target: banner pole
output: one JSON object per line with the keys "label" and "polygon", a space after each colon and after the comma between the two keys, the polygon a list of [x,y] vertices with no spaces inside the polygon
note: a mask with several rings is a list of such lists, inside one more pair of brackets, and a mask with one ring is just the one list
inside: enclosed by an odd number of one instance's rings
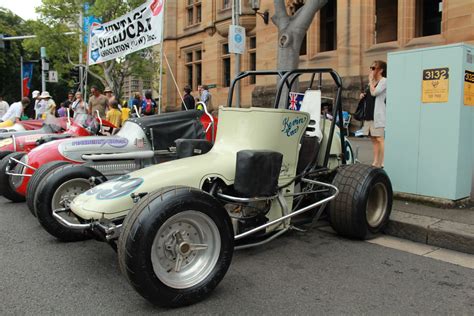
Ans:
{"label": "banner pole", "polygon": [[181,93],[177,82],[174,75],[173,70],[172,70],[168,60],[165,54],[164,57],[164,58],[168,67],[169,71],[177,90],[183,105],[184,105],[186,110],[188,110],[187,106],[185,105],[183,97]]}
{"label": "banner pole", "polygon": [[21,66],[20,68],[21,74],[20,78],[21,82],[21,98],[19,99],[23,98],[24,94],[23,85],[23,58],[24,57],[20,56],[20,62]]}
{"label": "banner pole", "polygon": [[165,19],[165,15],[164,13],[166,9],[166,1],[164,1],[163,9],[162,28],[161,38],[160,59],[160,65],[159,86],[159,99],[158,114],[161,114],[161,110],[163,102],[162,101],[162,92],[163,86],[162,82],[163,64],[164,44],[164,32],[165,22],[164,24]]}

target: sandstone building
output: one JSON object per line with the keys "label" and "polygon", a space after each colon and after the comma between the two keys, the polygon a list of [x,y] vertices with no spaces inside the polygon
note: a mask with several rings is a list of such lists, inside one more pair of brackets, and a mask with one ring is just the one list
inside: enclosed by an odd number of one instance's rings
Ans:
{"label": "sandstone building", "polygon": [[[379,59],[386,60],[388,52],[460,42],[474,43],[474,0],[329,0],[325,7],[316,14],[300,53],[300,68],[311,67],[332,67],[343,77],[345,106],[353,106],[361,88],[367,80],[368,69],[372,61]],[[191,85],[196,97],[198,84],[210,85],[214,103],[221,105],[226,104],[228,86],[235,73],[234,66],[234,55],[228,53],[228,28],[231,23],[231,0],[178,0],[167,2],[165,25],[165,55],[171,66],[180,90],[187,84]],[[276,69],[276,64],[278,31],[274,23],[265,24],[262,18],[256,15],[246,0],[242,0],[243,7],[240,22],[246,29],[247,34],[246,51],[242,58],[242,70],[257,70]],[[258,92],[261,87],[274,84],[274,80],[247,78],[242,87],[242,106],[249,106],[258,102]],[[169,107],[178,107],[180,103],[179,97],[171,73],[164,67],[163,105]],[[286,0],[288,12],[292,14],[304,4],[305,0]],[[271,17],[274,13],[273,0],[262,0],[260,12],[269,11]]]}

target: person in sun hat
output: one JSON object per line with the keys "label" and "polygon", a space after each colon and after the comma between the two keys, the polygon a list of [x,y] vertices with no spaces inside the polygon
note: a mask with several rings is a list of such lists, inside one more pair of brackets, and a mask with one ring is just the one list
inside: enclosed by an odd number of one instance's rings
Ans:
{"label": "person in sun hat", "polygon": [[55,116],[56,106],[55,102],[54,101],[51,97],[48,91],[43,91],[40,96],[39,98],[41,99],[40,103],[41,117],[44,120],[48,116]]}
{"label": "person in sun hat", "polygon": [[103,91],[109,102],[109,106],[111,102],[111,101],[115,100],[115,95],[114,97],[113,92],[110,87],[105,87],[104,91]]}

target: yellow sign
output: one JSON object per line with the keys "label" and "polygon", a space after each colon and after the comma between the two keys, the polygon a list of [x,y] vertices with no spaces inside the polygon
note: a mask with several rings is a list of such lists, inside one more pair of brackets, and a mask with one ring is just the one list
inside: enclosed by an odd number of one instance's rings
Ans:
{"label": "yellow sign", "polygon": [[470,106],[474,106],[474,72],[468,71],[466,69],[465,73],[464,84],[464,105]]}
{"label": "yellow sign", "polygon": [[439,103],[448,102],[449,90],[449,68],[438,68],[434,69],[427,69],[423,70],[422,95],[422,103]]}

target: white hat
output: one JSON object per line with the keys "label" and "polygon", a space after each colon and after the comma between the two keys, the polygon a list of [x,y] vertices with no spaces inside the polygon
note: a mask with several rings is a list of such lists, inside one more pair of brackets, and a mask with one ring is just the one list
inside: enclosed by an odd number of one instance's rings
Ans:
{"label": "white hat", "polygon": [[35,98],[37,98],[40,93],[38,90],[34,90],[32,93],[32,97]]}
{"label": "white hat", "polygon": [[50,92],[44,91],[43,91],[40,96],[40,99],[51,98],[50,94],[48,93]]}

